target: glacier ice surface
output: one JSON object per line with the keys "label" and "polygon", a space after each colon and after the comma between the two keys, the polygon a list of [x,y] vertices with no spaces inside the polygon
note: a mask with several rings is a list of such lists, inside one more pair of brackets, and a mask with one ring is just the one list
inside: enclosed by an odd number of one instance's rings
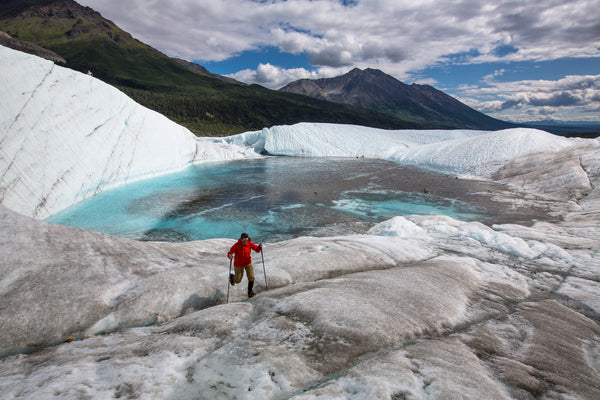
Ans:
{"label": "glacier ice surface", "polygon": [[[385,131],[362,127],[307,123],[267,129],[219,139],[194,138],[187,130],[140,106],[100,81],[56,66],[49,62],[0,47],[0,83],[3,95],[0,129],[0,399],[35,399],[44,398],[245,399],[428,399],[451,398],[473,399],[600,398],[600,332],[598,308],[600,274],[599,141],[560,138],[541,131],[522,129],[494,132],[452,131]],[[320,238],[304,237],[265,245],[264,264],[255,257],[258,296],[247,301],[243,285],[227,288],[228,261],[224,255],[234,240],[220,239],[183,243],[139,242],[36,220],[110,186],[177,169],[196,161],[259,157],[260,153],[311,156],[376,157],[449,173],[497,180],[522,190],[525,204],[533,193],[560,204],[561,221],[490,226],[439,216],[401,216],[382,222],[366,234]],[[224,302],[227,289],[231,291],[229,305]]]}

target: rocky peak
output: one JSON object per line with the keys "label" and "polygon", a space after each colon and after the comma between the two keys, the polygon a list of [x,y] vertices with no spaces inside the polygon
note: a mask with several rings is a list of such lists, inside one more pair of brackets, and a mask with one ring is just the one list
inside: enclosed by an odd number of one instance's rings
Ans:
{"label": "rocky peak", "polygon": [[54,52],[32,43],[15,39],[6,33],[0,31],[0,45],[44,58],[60,64],[66,64],[66,60],[62,57]]}
{"label": "rocky peak", "polygon": [[20,15],[24,17],[32,17],[49,18],[49,17],[74,19],[85,13],[97,13],[88,7],[84,7],[72,0],[4,0],[0,6],[0,17],[7,17]]}
{"label": "rocky peak", "polygon": [[398,117],[425,123],[430,123],[433,127],[456,128],[494,129],[506,128],[508,124],[494,119],[474,110],[450,96],[430,86],[414,84],[408,85],[387,74],[380,70],[369,68],[363,70],[355,68],[345,74],[337,77],[312,80],[305,79],[293,82],[279,90],[302,94],[317,98],[369,108]]}

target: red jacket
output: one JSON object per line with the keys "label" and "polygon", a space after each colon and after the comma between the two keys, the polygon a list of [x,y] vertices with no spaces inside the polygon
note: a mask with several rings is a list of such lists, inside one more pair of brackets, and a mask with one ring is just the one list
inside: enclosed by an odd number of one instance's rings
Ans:
{"label": "red jacket", "polygon": [[260,252],[262,248],[248,240],[245,246],[242,242],[240,238],[231,248],[227,255],[235,254],[234,265],[236,267],[244,267],[252,263],[251,256],[251,250],[254,250],[256,252]]}

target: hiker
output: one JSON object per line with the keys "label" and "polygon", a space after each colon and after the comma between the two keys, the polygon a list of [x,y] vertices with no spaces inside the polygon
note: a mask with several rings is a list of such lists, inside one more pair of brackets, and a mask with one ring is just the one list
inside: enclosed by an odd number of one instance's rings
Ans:
{"label": "hiker", "polygon": [[229,278],[231,286],[232,285],[241,283],[245,269],[248,280],[248,297],[252,297],[256,294],[252,291],[255,279],[251,256],[251,250],[257,252],[261,252],[262,248],[262,244],[257,245],[252,242],[251,241],[247,233],[242,233],[240,238],[231,248],[227,255],[227,256],[231,261],[235,254],[234,265],[235,275],[231,273]]}

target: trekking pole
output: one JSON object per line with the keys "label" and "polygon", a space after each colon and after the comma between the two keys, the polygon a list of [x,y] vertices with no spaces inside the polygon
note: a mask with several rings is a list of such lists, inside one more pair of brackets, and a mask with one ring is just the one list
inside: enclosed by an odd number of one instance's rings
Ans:
{"label": "trekking pole", "polygon": [[230,259],[229,274],[227,277],[227,304],[229,300],[229,294],[230,280],[232,264],[232,259]]}
{"label": "trekking pole", "polygon": [[266,272],[264,260],[264,247],[261,247],[261,254],[263,266],[263,270],[264,274],[265,282],[266,289],[268,290],[268,288]]}

